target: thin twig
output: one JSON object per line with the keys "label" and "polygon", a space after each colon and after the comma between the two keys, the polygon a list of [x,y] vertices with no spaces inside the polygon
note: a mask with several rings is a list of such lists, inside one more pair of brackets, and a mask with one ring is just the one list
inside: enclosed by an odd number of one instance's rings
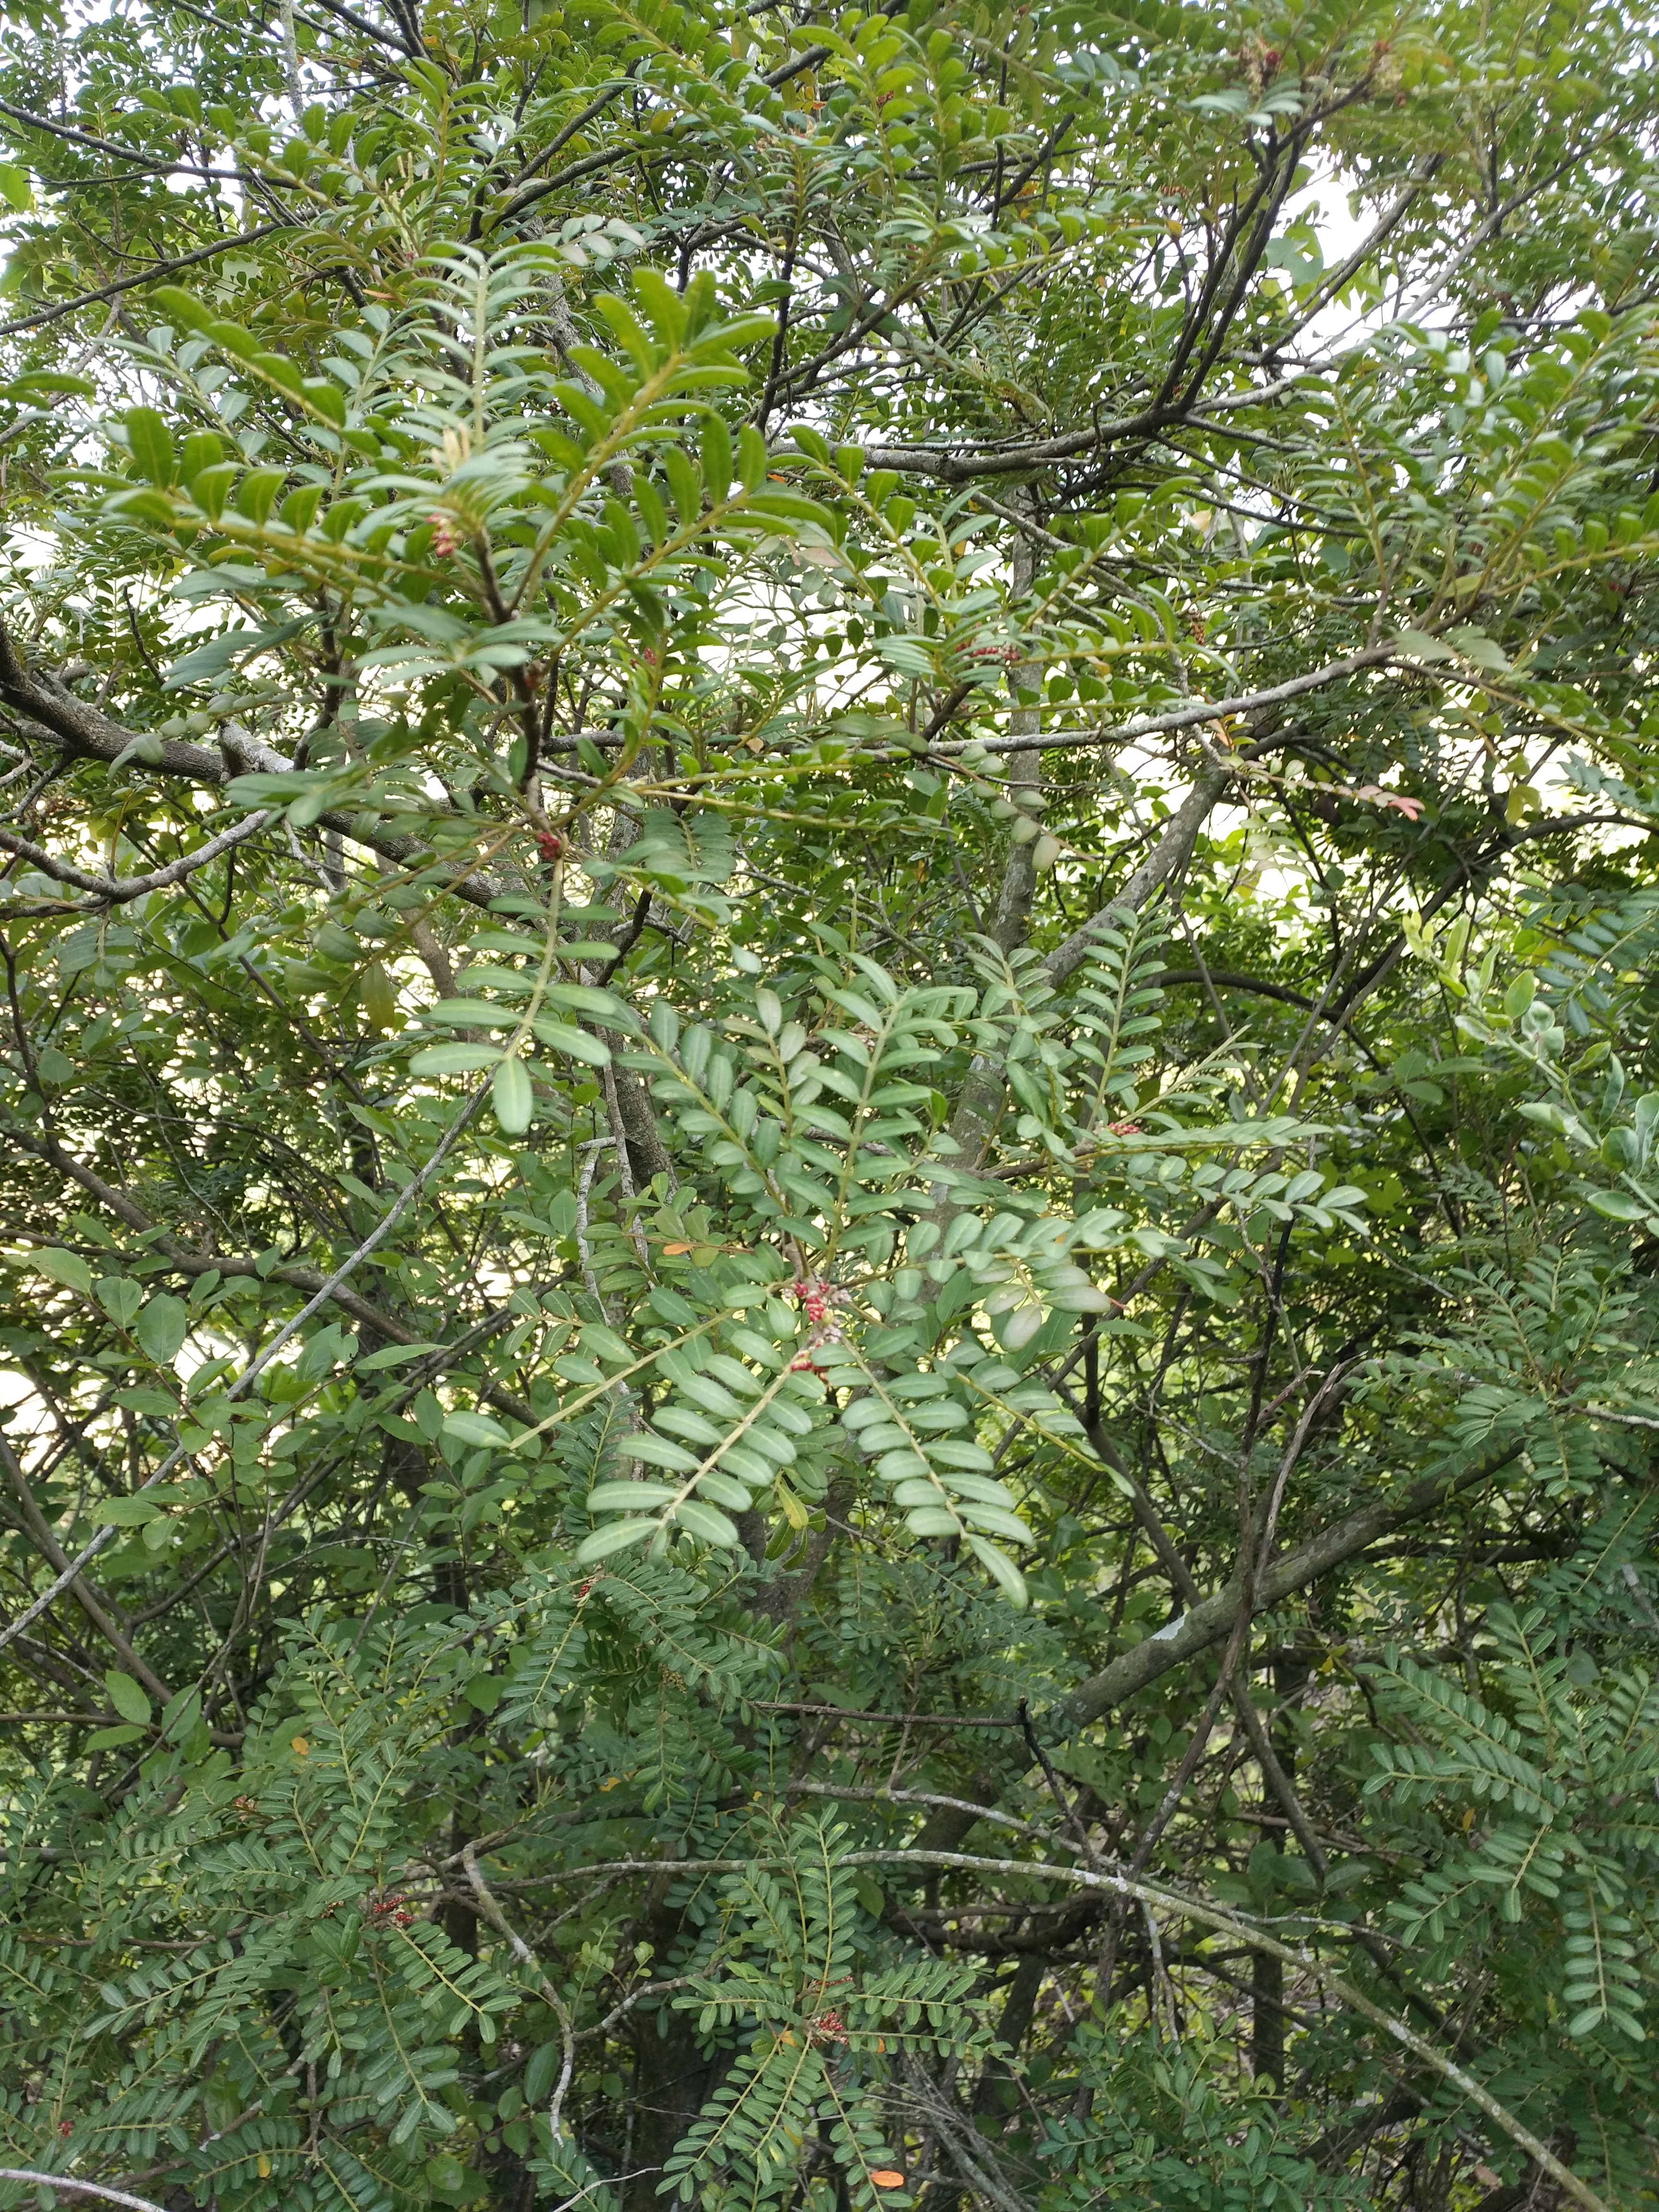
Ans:
{"label": "thin twig", "polygon": [[[488,1082],[475,1088],[428,1162],[404,1188],[380,1223],[220,1395],[227,1401],[244,1394],[307,1320],[332,1298],[336,1291],[383,1241],[429,1182],[483,1100]],[[122,1532],[113,1524],[101,1528],[40,1597],[0,1632],[1,1651],[37,1620],[79,1576],[85,1565]],[[187,1454],[179,1444],[139,1488],[146,1492],[162,1480]]]}
{"label": "thin twig", "polygon": [[272,222],[247,231],[228,233],[223,239],[191,253],[152,263],[141,271],[38,313],[0,325],[0,338],[17,335],[52,324],[89,305],[103,302],[167,276],[275,234],[305,228],[296,221]]}
{"label": "thin twig", "polygon": [[0,2168],[0,2180],[32,2184],[100,2198],[131,2209],[131,2212],[167,2212],[167,2209],[141,2197],[110,2186],[72,2177],[30,2169]]}

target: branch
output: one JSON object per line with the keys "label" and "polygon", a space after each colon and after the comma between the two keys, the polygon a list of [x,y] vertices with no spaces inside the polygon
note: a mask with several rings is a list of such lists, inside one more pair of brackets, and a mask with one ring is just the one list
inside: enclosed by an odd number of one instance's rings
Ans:
{"label": "branch", "polygon": [[[312,1298],[281,1328],[228,1384],[221,1395],[227,1402],[245,1393],[307,1321],[335,1297],[351,1273],[375,1250],[429,1182],[481,1104],[488,1085],[481,1084],[471,1092],[425,1164],[404,1188],[374,1231],[328,1278],[325,1279]],[[50,1607],[63,1591],[75,1583],[87,1564],[121,1532],[113,1525],[106,1525],[87,1544],[42,1595],[0,1632],[0,1650],[3,1650]],[[182,1443],[175,1447],[139,1488],[147,1491],[162,1480],[187,1454]]]}
{"label": "branch", "polygon": [[[128,753],[141,733],[129,730],[69,690],[66,685],[26,663],[3,625],[0,623],[0,701],[38,726],[42,735],[79,757],[113,763]],[[255,739],[227,736],[219,752],[177,739],[151,739],[152,760],[134,755],[129,765],[221,787],[239,773],[295,774],[295,762]],[[319,823],[403,867],[430,858],[418,839],[394,835],[363,823],[358,812],[335,809],[319,817]],[[452,877],[446,888],[467,902],[486,909],[507,886],[480,872]],[[101,879],[82,878],[80,887],[101,890]]]}
{"label": "branch", "polygon": [[[1186,422],[1191,402],[1172,406],[1153,406],[1074,432],[1021,444],[978,445],[964,448],[923,446],[863,447],[866,465],[934,476],[948,483],[1043,468],[1097,449],[1100,446],[1121,439],[1144,436]],[[1275,398],[1314,372],[1301,368],[1272,385],[1240,393],[1219,395],[1206,403],[1210,410],[1263,404]]]}
{"label": "branch", "polygon": [[141,271],[35,313],[0,325],[0,337],[15,336],[54,323],[88,306],[107,301],[162,277],[275,234],[307,228],[301,222],[288,220],[270,222],[250,230],[230,233],[213,244],[182,256],[155,261]]}
{"label": "branch", "polygon": [[[1263,1568],[1256,1583],[1255,1601],[1258,1610],[1269,1610],[1411,1521],[1423,1518],[1459,1495],[1490,1480],[1520,1455],[1519,1442],[1474,1465],[1425,1477],[1394,1497],[1379,1499],[1334,1523]],[[1045,1719],[1056,1734],[1074,1734],[1103,1717],[1164,1674],[1231,1636],[1244,1594],[1237,1575],[1221,1589],[1133,1646],[1050,1707]],[[918,1844],[928,1847],[957,1842],[972,1829],[972,1816],[942,1812],[925,1826]]]}
{"label": "branch", "polygon": [[1365,238],[1336,269],[1327,272],[1286,337],[1276,342],[1276,349],[1288,347],[1342,291],[1394,230],[1447,158],[1443,152],[1423,157],[1414,178],[1401,189]]}
{"label": "branch", "polygon": [[543,1997],[561,2025],[562,2047],[561,2072],[549,2107],[548,2124],[554,2142],[562,2141],[561,2112],[574,2070],[576,2039],[570,2015],[533,1951],[509,1923],[485,1882],[477,1861],[475,1843],[468,1841],[461,1854],[463,1865],[483,1917],[507,1942],[514,1957],[537,1978]]}
{"label": "branch", "polygon": [[397,53],[420,58],[420,48],[375,25],[339,0],[318,0],[318,3],[337,19]]}
{"label": "branch", "polygon": [[[1381,1499],[1342,1519],[1263,1569],[1258,1582],[1258,1606],[1267,1610],[1356,1555],[1400,1525],[1423,1517],[1462,1492],[1489,1480],[1519,1456],[1520,1443],[1511,1443],[1495,1456],[1455,1472],[1446,1470],[1410,1486],[1398,1497]],[[1163,1674],[1224,1638],[1230,1632],[1239,1604],[1240,1587],[1236,1580],[1181,1618],[1129,1650],[1060,1701],[1051,1717],[1072,1730],[1097,1720]]]}
{"label": "branch", "polygon": [[1201,827],[1232,780],[1229,772],[1212,768],[1201,773],[1181,807],[1170,817],[1156,847],[1109,902],[1048,955],[1042,964],[1044,979],[1057,985],[1071,975],[1094,947],[1098,931],[1138,915],[1155,893],[1187,864]]}
{"label": "branch", "polygon": [[1269,981],[1225,969],[1169,969],[1158,971],[1150,980],[1164,989],[1209,983],[1219,988],[1235,989],[1281,1002],[1305,1012],[1316,1010],[1316,1001],[1304,994]]}
{"label": "branch", "polygon": [[275,810],[264,810],[249,816],[242,823],[212,838],[202,847],[143,877],[115,878],[94,875],[58,860],[39,847],[0,826],[0,848],[22,858],[55,880],[91,893],[102,904],[124,904],[182,880],[212,860],[255,836],[275,818]]}
{"label": "branch", "polygon": [[204,178],[246,182],[248,172],[221,169],[171,157],[150,155],[39,115],[0,98],[0,112],[26,126],[67,142],[138,165],[152,173],[187,173]]}
{"label": "branch", "polygon": [[[1049,1838],[1032,1823],[982,1805],[930,1792],[913,1791],[888,1787],[867,1788],[796,1780],[785,1785],[785,1798],[805,1796],[839,1802],[924,1806],[970,1814],[975,1821],[983,1820],[1051,1844],[1056,1842],[1068,1849],[1076,1847],[1064,1838]],[[1084,1856],[1092,1859],[1094,1854],[1084,1846]]]}
{"label": "branch", "polygon": [[[264,1278],[252,1257],[189,1251],[173,1238],[124,1192],[111,1185],[50,1136],[41,1137],[7,1126],[4,1136],[20,1149],[50,1161],[138,1235],[151,1239],[154,1249],[165,1254],[169,1269],[189,1277],[214,1272],[224,1278],[252,1278],[284,1284],[314,1297],[332,1283],[331,1300],[356,1320],[396,1344],[410,1346],[426,1341],[420,1334],[339,1281],[312,1267],[290,1263],[273,1267]],[[514,1419],[530,1425],[535,1416],[522,1400],[496,1382],[483,1386],[489,1401]],[[469,1346],[465,1340],[449,1349],[456,1357]]]}
{"label": "branch", "polygon": [[[1110,901],[1047,957],[1042,970],[1046,980],[1057,985],[1069,976],[1093,949],[1099,931],[1138,911],[1187,863],[1201,826],[1232,779],[1228,770],[1206,769],[1181,807],[1169,821],[1156,847]],[[1008,1082],[1002,1064],[988,1059],[972,1067],[964,1078],[948,1131],[957,1148],[952,1165],[972,1173],[979,1171],[1005,1103]],[[934,1218],[943,1226],[956,1209],[946,1178],[942,1178]]]}
{"label": "branch", "polygon": [[1309,1976],[1341,2002],[1376,2026],[1455,2087],[1535,2160],[1586,2212],[1612,2212],[1612,2209],[1478,2081],[1402,2021],[1388,2013],[1313,1954],[1288,1946],[1244,1921],[1208,1905],[1116,1873],[919,1849],[848,1852],[842,1863],[846,1865],[908,1863],[1030,1879],[1053,1880],[1105,1891],[1171,1913],[1232,1936]]}
{"label": "branch", "polygon": [[[1400,659],[1398,647],[1391,644],[1364,648],[1276,685],[1213,701],[1188,700],[1161,712],[1132,717],[1123,723],[1095,730],[1069,731],[999,738],[994,741],[967,739],[933,747],[942,754],[991,743],[1000,753],[1079,745],[1119,746],[1144,738],[1268,710],[1352,675]],[[1462,670],[1449,672],[1451,680],[1462,684],[1467,679]],[[1415,663],[1403,663],[1417,676],[1428,672]]]}
{"label": "branch", "polygon": [[597,96],[556,133],[552,140],[521,167],[510,182],[514,189],[522,186],[579,131],[629,88],[640,64],[631,63],[623,76]]}
{"label": "branch", "polygon": [[0,1464],[19,1505],[27,1529],[53,1569],[68,1571],[68,1585],[84,1613],[148,1692],[164,1706],[173,1695],[162,1680],[146,1663],[84,1579],[69,1564],[68,1559],[32,1491],[21,1465],[3,1434],[0,1434]]}
{"label": "branch", "polygon": [[[908,1848],[849,1850],[838,1862],[843,1866],[912,1866],[998,1875],[1023,1881],[1054,1881],[1128,1899],[1231,1936],[1309,1976],[1337,1999],[1378,2027],[1454,2086],[1535,2160],[1586,2212],[1612,2212],[1612,2209],[1479,2081],[1410,2027],[1380,2007],[1311,1952],[1294,1948],[1249,1923],[1209,1904],[1114,1871],[971,1855],[918,1844]],[[750,1858],[628,1859],[572,1869],[549,1879],[567,1881],[634,1873],[685,1875],[791,1867],[788,1860]],[[1346,1939],[1353,1932],[1346,1926],[1335,1930]]]}
{"label": "branch", "polygon": [[167,2209],[142,2197],[117,2189],[73,2177],[29,2169],[0,2168],[0,2180],[31,2184],[53,2190],[92,2196],[130,2209],[130,2212],[167,2212]]}
{"label": "branch", "polygon": [[[905,1727],[922,1726],[956,1729],[1018,1729],[1021,1724],[1017,1717],[967,1717],[946,1714],[897,1714],[854,1710],[826,1704],[788,1701],[750,1700],[754,1710],[829,1717],[853,1723],[878,1723]],[[1659,1427],[1659,1420],[1647,1425]]]}
{"label": "branch", "polygon": [[[497,215],[490,227],[494,228],[517,217],[544,198],[582,178],[635,158],[642,149],[632,142],[625,146],[605,149],[580,158],[552,175],[523,189]],[[661,144],[666,148],[669,134],[665,134]]]}

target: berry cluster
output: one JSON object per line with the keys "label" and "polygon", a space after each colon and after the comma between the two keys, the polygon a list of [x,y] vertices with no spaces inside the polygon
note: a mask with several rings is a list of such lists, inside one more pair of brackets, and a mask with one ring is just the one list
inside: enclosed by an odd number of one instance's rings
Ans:
{"label": "berry cluster", "polygon": [[794,1355],[790,1364],[792,1370],[826,1372],[816,1354],[826,1345],[840,1341],[842,1333],[832,1308],[846,1302],[848,1293],[842,1289],[811,1275],[798,1279],[787,1286],[787,1294],[798,1301],[809,1321],[814,1325],[811,1342]]}
{"label": "berry cluster", "polygon": [[395,1892],[382,1898],[366,1900],[364,1910],[374,1924],[388,1924],[404,1929],[412,1924],[416,1916],[409,1907],[410,1900],[406,1894]]}
{"label": "berry cluster", "polygon": [[828,1316],[831,1290],[815,1278],[806,1277],[794,1280],[789,1286],[789,1294],[800,1303],[809,1319],[817,1323],[823,1322]]}

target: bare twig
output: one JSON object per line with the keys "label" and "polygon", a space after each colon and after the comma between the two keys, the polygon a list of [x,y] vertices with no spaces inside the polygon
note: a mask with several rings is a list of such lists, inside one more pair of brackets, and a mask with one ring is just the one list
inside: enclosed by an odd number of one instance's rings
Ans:
{"label": "bare twig", "polygon": [[[378,1225],[286,1324],[219,1394],[227,1400],[239,1396],[250,1388],[280,1351],[385,1239],[428,1185],[483,1102],[488,1084],[478,1085],[466,1101],[424,1167],[411,1179]],[[116,1526],[106,1525],[87,1544],[42,1595],[0,1632],[0,1650],[4,1649],[37,1620],[79,1576],[85,1565],[121,1533]],[[183,1445],[177,1446],[139,1488],[152,1489],[186,1455]]]}
{"label": "bare twig", "polygon": [[167,2209],[139,2196],[105,2185],[72,2177],[32,2169],[0,2168],[0,2181],[25,2183],[95,2197],[129,2208],[131,2212],[167,2212]]}

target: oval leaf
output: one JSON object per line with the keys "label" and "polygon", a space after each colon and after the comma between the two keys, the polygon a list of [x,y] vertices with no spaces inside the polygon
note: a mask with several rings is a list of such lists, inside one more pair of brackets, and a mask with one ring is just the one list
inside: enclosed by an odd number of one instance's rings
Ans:
{"label": "oval leaf", "polygon": [[153,1709],[150,1701],[137,1682],[120,1669],[106,1671],[104,1680],[112,1705],[123,1720],[139,1727],[148,1726]]}

